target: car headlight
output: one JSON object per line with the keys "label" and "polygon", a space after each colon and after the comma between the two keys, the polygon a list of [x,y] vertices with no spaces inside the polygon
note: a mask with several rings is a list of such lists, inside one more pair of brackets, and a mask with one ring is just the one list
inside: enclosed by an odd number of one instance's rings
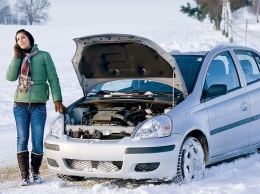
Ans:
{"label": "car headlight", "polygon": [[62,136],[64,129],[64,116],[65,115],[61,114],[50,124],[50,133],[51,135],[56,137],[59,138]]}
{"label": "car headlight", "polygon": [[157,138],[169,136],[171,134],[172,126],[172,121],[170,117],[166,115],[160,115],[147,120],[140,125],[136,127],[136,128],[132,137],[133,140],[147,139],[150,138]]}

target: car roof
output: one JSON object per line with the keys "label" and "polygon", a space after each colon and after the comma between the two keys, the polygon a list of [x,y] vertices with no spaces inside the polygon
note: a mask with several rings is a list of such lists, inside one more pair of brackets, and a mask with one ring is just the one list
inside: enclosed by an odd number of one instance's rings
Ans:
{"label": "car roof", "polygon": [[205,56],[209,51],[205,51],[191,52],[185,52],[175,51],[171,51],[169,54],[173,55],[171,56],[187,55],[201,56]]}
{"label": "car roof", "polygon": [[222,49],[241,49],[246,50],[257,51],[254,49],[249,47],[241,46],[233,44],[227,44],[229,43],[225,44],[218,45],[210,49],[203,51],[198,51],[194,52],[190,51],[186,52],[182,52],[178,50],[173,50],[170,52],[168,53],[171,54],[173,56],[181,56],[181,55],[185,56],[189,55],[190,56],[204,56],[208,54],[210,52]]}

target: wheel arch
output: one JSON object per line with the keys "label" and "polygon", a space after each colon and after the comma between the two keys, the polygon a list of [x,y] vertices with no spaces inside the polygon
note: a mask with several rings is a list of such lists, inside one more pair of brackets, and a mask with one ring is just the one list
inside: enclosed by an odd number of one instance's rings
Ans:
{"label": "wheel arch", "polygon": [[189,137],[193,137],[197,139],[198,139],[198,140],[201,144],[202,145],[205,156],[205,162],[206,166],[208,164],[209,156],[209,150],[208,141],[204,133],[201,131],[197,129],[192,131],[191,131],[187,134],[185,138],[189,136]]}

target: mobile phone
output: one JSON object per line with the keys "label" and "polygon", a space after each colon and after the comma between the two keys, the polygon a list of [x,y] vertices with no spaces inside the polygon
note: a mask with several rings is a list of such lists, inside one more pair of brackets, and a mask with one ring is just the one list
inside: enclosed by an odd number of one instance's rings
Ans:
{"label": "mobile phone", "polygon": [[23,53],[24,52],[22,48],[17,44],[16,43],[16,48],[17,48],[19,52]]}

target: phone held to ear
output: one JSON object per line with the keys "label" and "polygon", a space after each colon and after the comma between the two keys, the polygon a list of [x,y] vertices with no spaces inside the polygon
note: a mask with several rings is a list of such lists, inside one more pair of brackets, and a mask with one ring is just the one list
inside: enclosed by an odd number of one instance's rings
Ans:
{"label": "phone held to ear", "polygon": [[17,44],[15,44],[14,49],[14,56],[18,58],[22,58],[24,54],[24,52],[21,47]]}
{"label": "phone held to ear", "polygon": [[16,46],[18,50],[22,53],[23,53],[23,49],[17,44],[17,46]]}

